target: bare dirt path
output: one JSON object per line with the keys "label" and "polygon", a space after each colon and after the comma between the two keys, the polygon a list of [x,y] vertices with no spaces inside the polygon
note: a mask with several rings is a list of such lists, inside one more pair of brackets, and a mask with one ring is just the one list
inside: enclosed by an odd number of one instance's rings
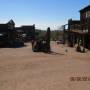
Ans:
{"label": "bare dirt path", "polygon": [[[90,77],[90,51],[89,51],[86,53],[79,53],[75,52],[75,48],[70,48],[62,45],[58,45],[52,42],[51,44],[53,53],[51,54],[40,53],[36,53],[32,52],[31,48],[31,44],[29,43],[26,44],[26,47],[20,48],[0,48],[0,90],[90,90],[90,80],[84,81],[71,81],[70,77]],[[65,52],[66,50],[67,48],[67,52]]]}

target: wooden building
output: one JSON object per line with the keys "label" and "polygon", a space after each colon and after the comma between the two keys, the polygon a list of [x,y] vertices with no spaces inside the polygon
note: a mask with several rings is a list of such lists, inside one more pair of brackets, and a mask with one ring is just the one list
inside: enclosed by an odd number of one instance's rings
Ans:
{"label": "wooden building", "polygon": [[10,20],[8,23],[4,24],[0,24],[0,46],[13,46],[18,47],[16,46],[24,45],[24,41],[23,43],[22,38],[20,31],[19,33],[15,27],[15,24],[13,20]]}
{"label": "wooden building", "polygon": [[75,20],[69,19],[68,22],[68,44],[71,48],[72,47],[77,43],[77,34],[74,32],[80,32],[80,20]]}
{"label": "wooden building", "polygon": [[81,28],[83,32],[90,32],[90,5],[88,5],[88,6],[80,10],[80,18],[81,24]]}
{"label": "wooden building", "polygon": [[86,48],[90,49],[90,5],[88,5],[88,6],[80,10],[80,17],[81,29],[84,34],[84,39],[85,43],[84,41],[85,46],[84,44],[85,48]]}
{"label": "wooden building", "polygon": [[21,28],[25,35],[25,41],[30,41],[35,39],[35,25],[30,25],[32,26],[26,25],[28,26],[21,26]]}
{"label": "wooden building", "polygon": [[0,44],[1,46],[6,45],[11,42],[14,38],[14,34],[13,36],[14,32],[15,24],[13,20],[10,20],[8,23],[4,24],[0,24]]}
{"label": "wooden building", "polygon": [[88,5],[88,6],[80,10],[80,20],[74,20],[70,19],[68,22],[68,45],[72,47],[76,44],[79,45],[77,47],[77,51],[79,49],[80,52],[80,48],[82,45],[83,49],[82,51],[84,52],[85,50],[85,48],[90,49],[90,5]]}

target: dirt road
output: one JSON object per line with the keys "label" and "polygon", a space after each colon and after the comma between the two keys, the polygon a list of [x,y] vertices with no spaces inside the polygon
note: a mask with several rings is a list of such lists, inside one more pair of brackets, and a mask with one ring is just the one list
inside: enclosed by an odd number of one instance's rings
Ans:
{"label": "dirt road", "polygon": [[[90,51],[87,51],[87,53],[79,53],[75,52],[75,48],[70,48],[62,45],[58,45],[54,43],[51,44],[53,53],[51,54],[40,53],[36,53],[32,52],[30,43],[27,43],[25,47],[19,48],[0,48],[0,90],[90,90],[90,78],[89,80],[90,74]],[[76,80],[78,79],[72,80],[72,77],[78,77],[82,79],[83,77],[87,77],[88,78],[85,82],[85,80]]]}

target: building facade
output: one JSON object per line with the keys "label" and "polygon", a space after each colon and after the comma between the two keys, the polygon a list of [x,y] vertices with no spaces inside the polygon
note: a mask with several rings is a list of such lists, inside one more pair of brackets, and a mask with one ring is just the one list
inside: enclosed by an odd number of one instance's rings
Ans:
{"label": "building facade", "polygon": [[26,25],[28,26],[21,26],[21,30],[24,32],[25,36],[25,41],[30,41],[35,39],[35,25],[30,25],[32,26]]}
{"label": "building facade", "polygon": [[70,19],[68,22],[68,45],[72,47],[76,44],[79,45],[76,47],[80,49],[81,45],[83,47],[83,51],[85,51],[85,48],[90,49],[90,5],[88,5],[88,6],[80,10],[80,20],[74,20]]}

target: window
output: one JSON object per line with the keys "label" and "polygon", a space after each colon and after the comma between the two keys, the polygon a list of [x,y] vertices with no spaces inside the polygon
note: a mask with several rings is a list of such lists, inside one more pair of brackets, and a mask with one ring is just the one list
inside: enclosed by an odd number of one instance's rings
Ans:
{"label": "window", "polygon": [[86,18],[90,18],[90,11],[87,11],[86,14]]}

